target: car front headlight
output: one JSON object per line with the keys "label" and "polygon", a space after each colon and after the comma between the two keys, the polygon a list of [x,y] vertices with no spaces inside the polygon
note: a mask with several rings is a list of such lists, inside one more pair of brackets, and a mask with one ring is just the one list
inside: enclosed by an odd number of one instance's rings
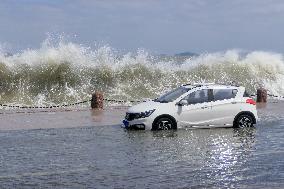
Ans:
{"label": "car front headlight", "polygon": [[149,117],[155,110],[154,108],[153,110],[149,110],[144,112],[142,112],[138,114],[138,118],[142,118]]}

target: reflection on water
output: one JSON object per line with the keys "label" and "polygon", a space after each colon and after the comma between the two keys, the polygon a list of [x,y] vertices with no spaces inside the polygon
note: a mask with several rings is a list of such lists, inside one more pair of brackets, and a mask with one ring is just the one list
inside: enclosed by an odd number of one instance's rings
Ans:
{"label": "reflection on water", "polygon": [[89,112],[91,112],[91,116],[93,121],[96,122],[102,122],[104,117],[104,113],[105,111],[101,109],[93,109]]}
{"label": "reflection on water", "polygon": [[245,166],[249,157],[254,149],[256,128],[248,128],[246,129],[195,129],[172,131],[163,131],[151,132],[150,137],[148,132],[142,132],[126,131],[131,143],[136,143],[140,139],[147,137],[151,144],[145,146],[145,141],[142,142],[143,146],[139,147],[144,149],[140,151],[142,157],[151,157],[150,161],[155,162],[159,162],[160,165],[166,165],[164,166],[159,166],[161,172],[177,173],[184,174],[182,177],[194,179],[189,182],[195,182],[200,183],[201,179],[205,183],[210,184],[214,184],[222,186],[231,186],[231,184],[243,178],[233,170],[237,170],[241,167]]}

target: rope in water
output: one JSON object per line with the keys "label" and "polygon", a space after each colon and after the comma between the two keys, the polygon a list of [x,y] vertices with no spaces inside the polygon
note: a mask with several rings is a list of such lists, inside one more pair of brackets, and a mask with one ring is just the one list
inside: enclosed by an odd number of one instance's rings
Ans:
{"label": "rope in water", "polygon": [[269,97],[282,98],[284,98],[284,96],[277,95],[269,94],[268,95]]}
{"label": "rope in water", "polygon": [[[57,108],[68,107],[77,105],[86,103],[92,101],[91,99],[87,100],[86,100],[78,102],[67,104],[56,105],[46,106],[28,106],[24,105],[20,106],[21,105],[16,105],[0,104],[0,107],[14,108],[25,109],[48,109]],[[125,100],[120,100],[110,99],[104,98],[103,100],[107,102],[122,103],[139,103],[144,102],[146,101],[132,100],[127,101]],[[279,98],[283,98],[284,100],[284,96],[270,94],[266,94],[270,97]],[[256,94],[252,94],[251,97],[253,97],[257,96]]]}
{"label": "rope in water", "polygon": [[75,103],[65,104],[59,105],[43,106],[30,106],[22,105],[24,106],[14,105],[0,104],[1,107],[15,108],[26,109],[46,109],[57,108],[66,107],[73,106],[85,103],[90,101],[91,100],[86,100],[84,101],[77,102]]}
{"label": "rope in water", "polygon": [[104,98],[104,101],[109,102],[125,103],[129,103],[127,102],[133,103],[137,103],[144,102],[146,101],[131,100],[128,101],[120,100],[108,99]]}
{"label": "rope in water", "polygon": [[[0,104],[0,107],[14,108],[25,109],[48,109],[57,108],[68,107],[77,105],[86,103],[92,101],[91,98],[90,100],[86,100],[78,102],[67,104],[56,105],[46,106],[33,106],[21,105],[23,106],[17,105],[12,105],[4,104]],[[133,103],[137,103],[144,102],[146,101],[130,100],[131,101],[120,100],[108,99],[104,98],[104,101],[109,102],[122,103],[126,103],[128,102]]]}
{"label": "rope in water", "polygon": [[[271,94],[267,94],[268,97],[279,98],[283,98],[284,100],[284,96],[276,95]],[[249,95],[252,97],[256,97],[258,95],[254,94]]]}

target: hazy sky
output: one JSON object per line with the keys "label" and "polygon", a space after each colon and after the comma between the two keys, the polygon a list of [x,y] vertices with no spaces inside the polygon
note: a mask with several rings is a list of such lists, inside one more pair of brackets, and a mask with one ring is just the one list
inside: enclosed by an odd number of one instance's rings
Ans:
{"label": "hazy sky", "polygon": [[38,48],[48,33],[58,35],[63,33],[72,40],[86,45],[101,44],[108,44],[112,47],[124,51],[134,51],[138,48],[144,48],[155,53],[167,53],[171,54],[184,51],[201,52],[208,52],[221,51],[235,48],[247,50],[264,50],[280,52],[284,52],[284,0],[0,0],[0,43],[13,49]]}

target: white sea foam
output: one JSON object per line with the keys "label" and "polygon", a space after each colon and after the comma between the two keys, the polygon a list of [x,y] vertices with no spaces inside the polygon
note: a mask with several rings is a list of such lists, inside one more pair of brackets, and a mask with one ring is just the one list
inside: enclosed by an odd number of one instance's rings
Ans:
{"label": "white sea foam", "polygon": [[54,44],[48,39],[44,41],[39,49],[28,49],[10,56],[5,56],[4,50],[0,48],[0,77],[1,91],[0,100],[5,103],[11,103],[15,102],[42,105],[46,104],[67,103],[73,101],[78,101],[86,99],[95,90],[102,90],[107,97],[127,100],[134,99],[153,98],[170,89],[184,83],[195,82],[212,82],[225,83],[234,82],[246,86],[251,93],[254,93],[257,88],[262,87],[268,89],[270,93],[277,95],[284,95],[284,64],[283,55],[278,53],[257,51],[246,53],[239,50],[229,50],[224,52],[210,53],[205,53],[195,57],[182,58],[173,56],[166,57],[153,55],[141,49],[136,52],[131,52],[122,54],[108,46],[102,46],[94,49],[70,42],[59,41],[58,43]]}

